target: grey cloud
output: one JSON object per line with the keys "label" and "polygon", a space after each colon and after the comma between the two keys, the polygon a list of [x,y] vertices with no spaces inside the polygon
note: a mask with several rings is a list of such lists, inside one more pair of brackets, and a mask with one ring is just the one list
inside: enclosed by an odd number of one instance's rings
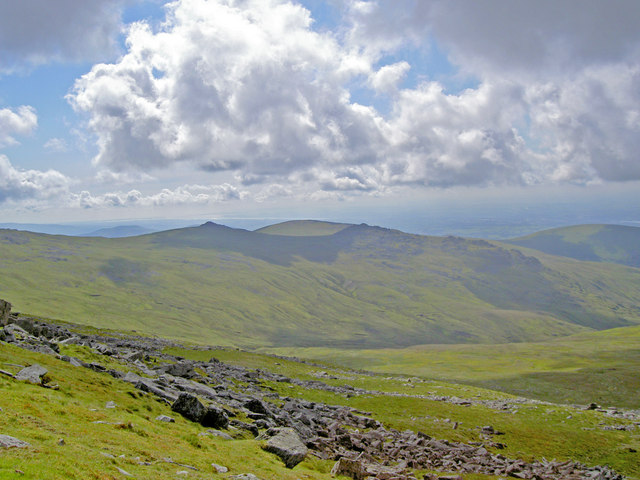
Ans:
{"label": "grey cloud", "polygon": [[127,0],[94,0],[88,1],[66,0],[21,0],[0,2],[0,71],[6,71],[31,65],[46,63],[52,60],[98,60],[117,51],[116,42],[121,26],[120,15],[120,8]]}
{"label": "grey cloud", "polygon": [[[393,49],[408,42],[428,45],[432,35],[450,52],[454,62],[473,73],[516,71],[547,74],[580,68],[585,64],[618,62],[639,54],[640,30],[636,27],[640,22],[640,3],[634,0],[618,0],[610,3],[598,0],[568,1],[533,1],[491,0],[479,2],[475,0],[432,0],[428,1],[408,0],[381,0],[376,2],[366,2],[369,8],[351,8],[351,41],[361,44],[375,43],[380,50]],[[349,3],[356,5],[364,3],[355,0]]]}

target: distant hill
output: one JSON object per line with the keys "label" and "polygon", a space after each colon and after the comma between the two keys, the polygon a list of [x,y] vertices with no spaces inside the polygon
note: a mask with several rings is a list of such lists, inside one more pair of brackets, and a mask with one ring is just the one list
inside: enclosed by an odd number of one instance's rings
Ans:
{"label": "distant hill", "polygon": [[154,232],[154,230],[135,225],[129,226],[123,225],[125,226],[119,226],[107,228],[103,228],[86,234],[81,236],[94,237],[118,238],[142,235]]}
{"label": "distant hill", "polygon": [[452,237],[428,237],[367,225],[350,225],[331,235],[301,236],[277,235],[232,228],[209,222],[204,225],[126,238],[69,237],[0,230],[0,298],[11,298],[16,309],[99,327],[130,329],[184,340],[251,347],[322,346],[361,348],[399,347],[439,343],[500,343],[541,340],[587,331],[640,324],[640,270],[616,264],[583,262],[539,253],[502,243]]}
{"label": "distant hill", "polygon": [[258,229],[256,232],[265,234],[291,236],[321,236],[332,235],[352,225],[349,224],[309,220],[297,220],[284,222]]}
{"label": "distant hill", "polygon": [[547,230],[530,235],[505,241],[512,244],[535,249],[549,254],[563,256],[580,260],[617,263],[640,268],[640,228],[636,227],[613,225],[580,225]]}

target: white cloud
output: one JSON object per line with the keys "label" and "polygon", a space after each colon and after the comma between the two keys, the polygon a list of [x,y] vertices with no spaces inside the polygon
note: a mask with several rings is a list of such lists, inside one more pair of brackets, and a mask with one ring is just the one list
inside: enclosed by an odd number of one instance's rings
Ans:
{"label": "white cloud", "polygon": [[207,170],[240,170],[256,175],[283,174],[323,162],[362,162],[372,157],[381,138],[374,111],[352,105],[342,81],[368,65],[342,49],[331,35],[312,31],[310,13],[298,5],[278,0],[233,2],[225,1],[184,0],[168,5],[168,21],[162,31],[154,32],[145,24],[134,24],[129,30],[127,41],[129,51],[117,64],[97,65],[77,82],[70,99],[76,109],[91,113],[90,126],[98,136],[100,151],[94,162],[117,171],[132,168],[146,169],[188,162]]}
{"label": "white cloud", "polygon": [[246,193],[229,184],[220,185],[186,185],[172,189],[163,189],[157,193],[149,195],[144,195],[139,191],[134,189],[127,192],[112,192],[99,195],[93,195],[87,191],[83,191],[78,194],[71,194],[68,201],[70,206],[88,209],[91,208],[134,207],[192,205],[207,205],[241,199],[246,196]]}
{"label": "white cloud", "polygon": [[50,199],[66,195],[71,180],[59,172],[54,170],[43,171],[35,170],[22,170],[16,169],[5,155],[0,155],[0,204],[7,202],[27,202]]}
{"label": "white cloud", "polygon": [[[640,19],[638,2],[620,1],[616,9],[591,0],[578,9],[573,2],[452,1],[346,1],[344,24],[334,32],[315,31],[310,13],[292,0],[177,0],[167,5],[167,20],[159,31],[142,22],[131,25],[127,33],[127,53],[114,64],[99,64],[77,81],[69,99],[76,110],[89,114],[89,126],[98,139],[99,154],[94,159],[104,181],[164,169],[199,169],[205,172],[229,171],[260,200],[283,195],[299,196],[311,191],[337,199],[350,194],[374,195],[402,185],[436,187],[639,180],[640,78],[639,73],[640,31],[634,27]],[[428,54],[434,38],[455,64],[478,80],[478,85],[461,92],[449,92],[445,81],[424,81],[411,88],[397,88],[413,69],[415,57],[402,58],[404,46]],[[156,194],[155,202],[206,202],[217,193],[178,189]],[[389,102],[388,114],[355,102],[356,90],[368,87]],[[118,195],[94,201],[128,205],[135,201]]]}
{"label": "white cloud", "polygon": [[117,52],[116,41],[121,28],[120,8],[126,0],[94,0],[88,1],[66,0],[20,0],[0,2],[0,71],[9,71],[18,68],[61,60],[96,60]]}
{"label": "white cloud", "polygon": [[24,135],[32,133],[37,126],[37,116],[32,106],[20,106],[14,111],[8,108],[0,109],[0,148],[18,143],[13,136],[17,134]]}
{"label": "white cloud", "polygon": [[404,61],[384,66],[374,73],[369,76],[369,83],[376,92],[388,93],[395,91],[399,82],[404,78],[411,67],[409,63]]}
{"label": "white cloud", "polygon": [[44,148],[50,151],[55,152],[67,152],[69,148],[66,141],[60,138],[51,138],[44,144]]}

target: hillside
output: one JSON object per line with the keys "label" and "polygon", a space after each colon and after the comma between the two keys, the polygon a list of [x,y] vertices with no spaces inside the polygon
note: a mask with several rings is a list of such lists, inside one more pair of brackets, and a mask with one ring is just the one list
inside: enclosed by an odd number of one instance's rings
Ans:
{"label": "hillside", "polygon": [[0,362],[4,366],[0,376],[0,477],[48,480],[75,479],[171,478],[260,480],[299,479],[363,478],[367,475],[400,480],[459,478],[466,480],[495,480],[508,477],[548,480],[580,478],[618,480],[638,478],[640,467],[636,457],[640,444],[634,430],[640,417],[633,411],[544,403],[482,389],[400,376],[382,376],[229,349],[178,345],[165,340],[57,324],[21,315],[0,330]]}
{"label": "hillside", "polygon": [[135,225],[125,225],[123,226],[119,226],[99,229],[83,235],[82,236],[96,237],[117,238],[135,236],[152,233],[154,230]]}
{"label": "hillside", "polygon": [[593,402],[627,408],[640,409],[640,377],[636,374],[640,368],[640,325],[568,336],[537,343],[514,343],[498,345],[421,345],[399,349],[351,350],[340,348],[280,348],[267,350],[282,355],[295,356],[385,374],[399,373],[452,382],[470,384],[532,398],[568,404],[587,404]]}
{"label": "hillside", "polygon": [[292,221],[284,222],[272,225],[256,230],[256,232],[266,234],[290,236],[324,236],[334,234],[350,226],[349,224],[308,220],[301,220],[299,221]]}
{"label": "hillside", "polygon": [[0,232],[0,263],[3,272],[0,294],[12,299],[17,310],[34,311],[50,317],[62,317],[81,324],[111,327],[218,345],[289,347],[334,346],[344,348],[379,348],[441,343],[496,343],[544,340],[559,336],[638,324],[640,317],[640,269],[610,264],[596,264],[517,250],[513,245],[454,237],[427,237],[363,225],[351,225],[329,236],[292,236],[265,234],[208,223],[201,226],[121,239],[64,237],[5,230]]}
{"label": "hillside", "polygon": [[640,228],[616,225],[581,225],[547,230],[523,237],[505,241],[515,245],[536,249],[549,254],[563,256],[580,260],[617,263],[640,268]]}

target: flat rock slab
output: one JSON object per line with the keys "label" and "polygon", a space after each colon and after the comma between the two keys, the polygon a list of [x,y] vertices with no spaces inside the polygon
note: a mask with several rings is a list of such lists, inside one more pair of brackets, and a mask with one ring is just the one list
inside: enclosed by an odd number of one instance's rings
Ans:
{"label": "flat rock slab", "polygon": [[287,468],[294,468],[298,463],[302,462],[307,454],[308,449],[302,441],[296,431],[292,428],[281,428],[275,435],[268,440],[264,450],[277,455],[283,460]]}
{"label": "flat rock slab", "polygon": [[42,384],[42,377],[48,373],[47,369],[37,364],[35,364],[21,370],[15,377],[18,380],[27,381],[33,384],[39,385]]}
{"label": "flat rock slab", "polygon": [[16,438],[6,435],[0,435],[0,448],[25,448],[30,446],[30,444]]}

